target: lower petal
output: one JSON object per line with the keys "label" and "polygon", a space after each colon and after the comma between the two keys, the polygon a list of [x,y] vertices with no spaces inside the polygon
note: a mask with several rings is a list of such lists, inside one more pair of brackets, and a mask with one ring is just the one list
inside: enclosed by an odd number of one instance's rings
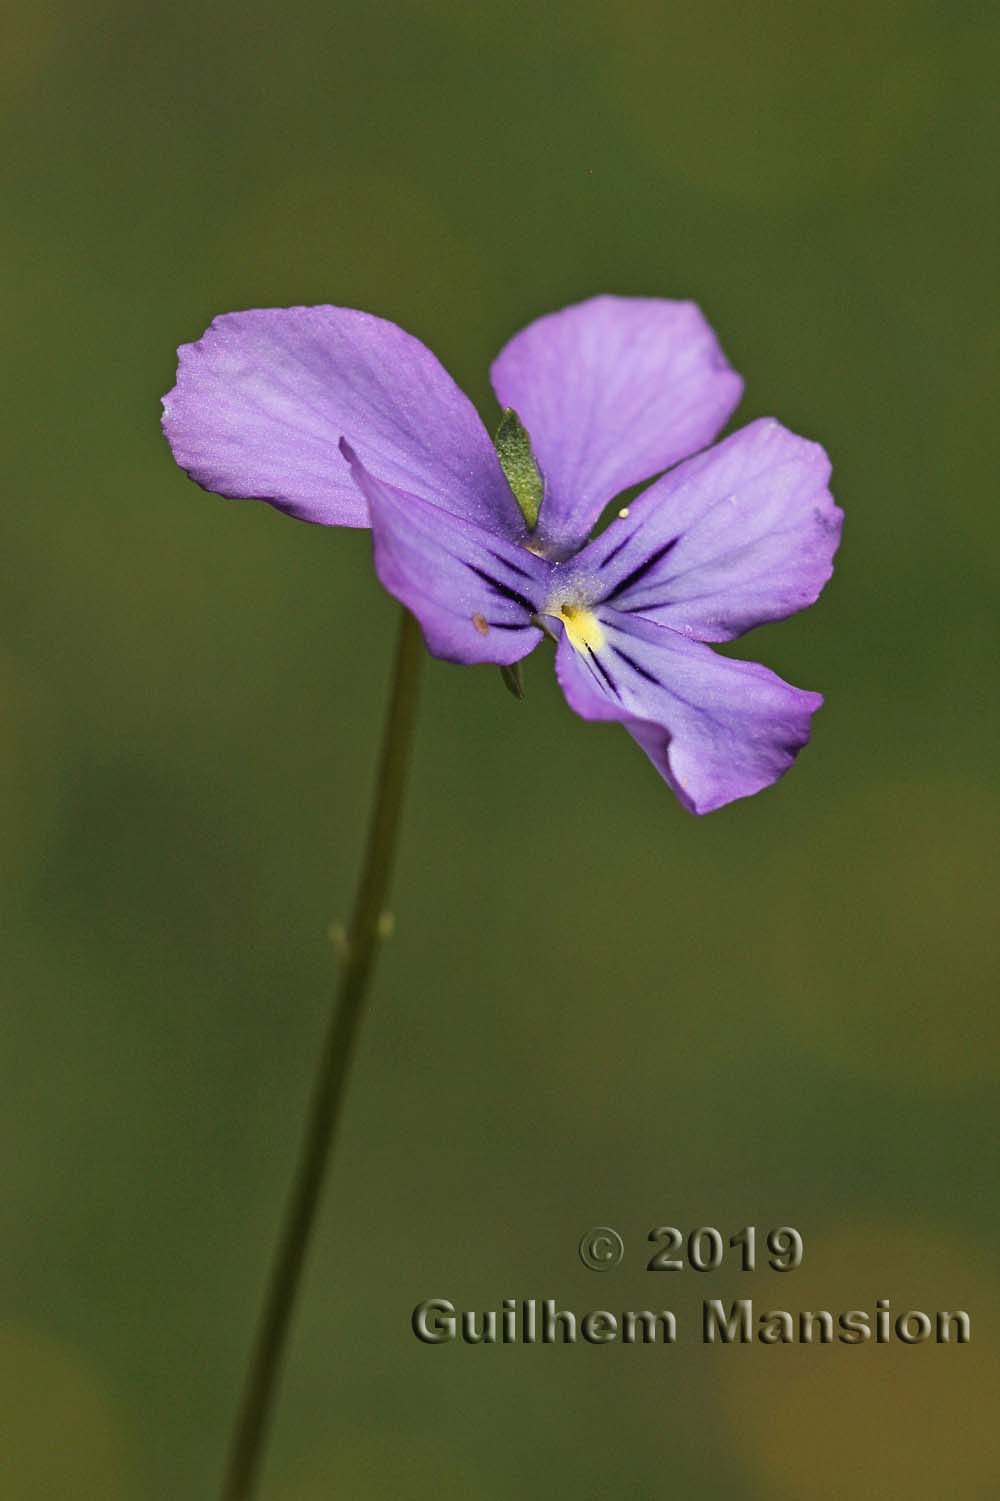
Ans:
{"label": "lower petal", "polygon": [[598,611],[601,640],[582,651],[575,648],[564,630],[556,658],[557,677],[571,707],[587,720],[616,720],[623,723],[688,810],[701,815],[765,788],[786,773],[809,738],[811,715],[823,704],[821,695],[792,687],[762,665],[723,657],[704,644],[688,640],[671,629],[609,609]]}

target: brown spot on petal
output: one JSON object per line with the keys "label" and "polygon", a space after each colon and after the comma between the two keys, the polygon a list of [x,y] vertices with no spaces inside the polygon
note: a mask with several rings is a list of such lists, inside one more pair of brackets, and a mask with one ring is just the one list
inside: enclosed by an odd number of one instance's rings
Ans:
{"label": "brown spot on petal", "polygon": [[484,636],[488,635],[489,631],[489,625],[482,613],[477,613],[472,616],[472,622],[477,632]]}

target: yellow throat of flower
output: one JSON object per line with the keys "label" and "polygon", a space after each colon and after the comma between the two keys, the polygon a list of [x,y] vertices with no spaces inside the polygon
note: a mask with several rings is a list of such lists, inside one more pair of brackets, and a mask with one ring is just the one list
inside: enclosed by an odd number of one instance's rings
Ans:
{"label": "yellow throat of flower", "polygon": [[566,632],[574,648],[581,653],[587,650],[596,651],[603,645],[605,637],[601,624],[596,615],[589,609],[580,605],[569,603],[563,603],[552,609],[551,613],[563,621]]}

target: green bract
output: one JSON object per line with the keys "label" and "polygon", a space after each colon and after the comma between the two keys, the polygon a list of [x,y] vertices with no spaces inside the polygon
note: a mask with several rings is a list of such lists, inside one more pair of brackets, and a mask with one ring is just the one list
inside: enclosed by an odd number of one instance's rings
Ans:
{"label": "green bract", "polygon": [[536,525],[544,491],[544,480],[533,455],[529,434],[512,408],[505,408],[494,441],[498,457],[507,480],[530,530]]}

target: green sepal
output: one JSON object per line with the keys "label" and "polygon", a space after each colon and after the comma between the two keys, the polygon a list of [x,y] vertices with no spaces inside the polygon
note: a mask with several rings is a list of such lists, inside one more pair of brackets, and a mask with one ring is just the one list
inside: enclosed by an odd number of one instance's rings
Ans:
{"label": "green sepal", "polygon": [[517,662],[509,666],[500,666],[500,672],[504,683],[508,690],[516,699],[521,700],[525,699],[525,688],[521,663]]}
{"label": "green sepal", "polygon": [[503,413],[494,441],[499,460],[511,489],[530,530],[536,525],[544,491],[543,477],[533,455],[529,434],[514,410],[507,407]]}

